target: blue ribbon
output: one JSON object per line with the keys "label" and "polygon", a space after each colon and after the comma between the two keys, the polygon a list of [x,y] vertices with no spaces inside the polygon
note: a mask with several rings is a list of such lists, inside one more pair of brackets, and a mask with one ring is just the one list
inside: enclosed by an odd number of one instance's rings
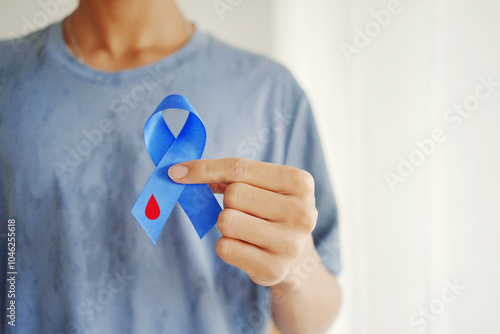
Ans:
{"label": "blue ribbon", "polygon": [[[166,97],[159,105],[147,121],[144,128],[144,137],[147,150],[156,167],[138,198],[131,211],[155,245],[162,229],[171,213],[177,200],[191,221],[201,239],[216,223],[221,207],[207,184],[194,184],[186,185],[173,182],[168,175],[168,169],[173,165],[182,162],[201,158],[205,147],[206,139],[206,129],[200,117],[184,96],[174,94]],[[163,119],[162,111],[167,109],[180,109],[188,111],[189,115],[182,129],[176,139]]]}

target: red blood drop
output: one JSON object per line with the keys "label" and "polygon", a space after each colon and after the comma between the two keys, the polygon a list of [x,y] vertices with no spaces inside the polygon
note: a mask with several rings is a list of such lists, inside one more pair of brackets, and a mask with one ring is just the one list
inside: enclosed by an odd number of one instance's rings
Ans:
{"label": "red blood drop", "polygon": [[145,212],[146,217],[151,220],[154,220],[158,218],[160,214],[160,209],[154,195],[151,195],[146,207]]}

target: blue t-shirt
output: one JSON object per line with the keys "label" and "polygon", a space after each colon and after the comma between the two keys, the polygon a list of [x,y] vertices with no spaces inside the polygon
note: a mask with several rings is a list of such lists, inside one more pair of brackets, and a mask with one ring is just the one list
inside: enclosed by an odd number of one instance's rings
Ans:
{"label": "blue t-shirt", "polygon": [[[129,211],[155,168],[144,146],[143,125],[164,96],[175,93],[185,96],[196,109],[207,128],[207,142],[203,158],[240,157],[294,166],[309,171],[316,179],[316,197],[319,219],[312,236],[324,263],[333,273],[339,273],[337,213],[317,131],[307,98],[288,71],[269,59],[233,48],[197,29],[190,41],[177,52],[153,64],[139,68],[111,73],[98,71],[78,62],[66,48],[60,22],[24,38],[0,43],[0,256],[0,310],[2,332],[36,333],[264,333],[270,318],[269,288],[258,286],[241,270],[223,262],[215,252],[215,243],[221,235],[215,226],[201,241],[183,210],[177,204],[155,246]],[[15,219],[15,286],[8,280],[7,253],[8,219]],[[6,307],[15,299],[15,327],[8,325],[10,311]],[[8,297],[14,287],[15,298]]]}

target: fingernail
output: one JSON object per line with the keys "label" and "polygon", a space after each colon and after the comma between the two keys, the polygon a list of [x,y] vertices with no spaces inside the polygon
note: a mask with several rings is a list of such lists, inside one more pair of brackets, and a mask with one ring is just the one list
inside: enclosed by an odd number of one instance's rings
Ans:
{"label": "fingernail", "polygon": [[174,179],[180,179],[184,177],[188,174],[188,167],[181,165],[175,165],[171,167],[168,172],[169,176]]}

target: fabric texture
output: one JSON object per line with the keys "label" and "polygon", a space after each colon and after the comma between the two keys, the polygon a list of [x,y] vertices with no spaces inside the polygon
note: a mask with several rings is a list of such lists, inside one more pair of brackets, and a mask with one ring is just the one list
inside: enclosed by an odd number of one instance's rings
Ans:
{"label": "fabric texture", "polygon": [[[0,308],[1,328],[8,333],[264,333],[270,317],[269,289],[254,284],[243,271],[223,262],[214,251],[220,233],[215,226],[201,241],[181,207],[176,205],[155,246],[129,211],[154,168],[144,144],[142,126],[164,96],[175,93],[185,96],[196,109],[206,126],[207,140],[204,158],[240,157],[294,166],[309,171],[316,179],[316,197],[319,219],[313,234],[317,248],[327,268],[338,275],[340,270],[336,208],[313,116],[305,94],[287,70],[269,59],[230,47],[199,29],[183,48],[158,62],[141,68],[110,73],[98,71],[78,62],[69,52],[62,37],[61,21],[22,39],[0,42],[0,216],[1,222],[0,303],[6,304],[7,219],[16,219],[16,327],[8,326],[4,307]],[[169,118],[173,128],[182,126],[183,114],[173,111]]]}

